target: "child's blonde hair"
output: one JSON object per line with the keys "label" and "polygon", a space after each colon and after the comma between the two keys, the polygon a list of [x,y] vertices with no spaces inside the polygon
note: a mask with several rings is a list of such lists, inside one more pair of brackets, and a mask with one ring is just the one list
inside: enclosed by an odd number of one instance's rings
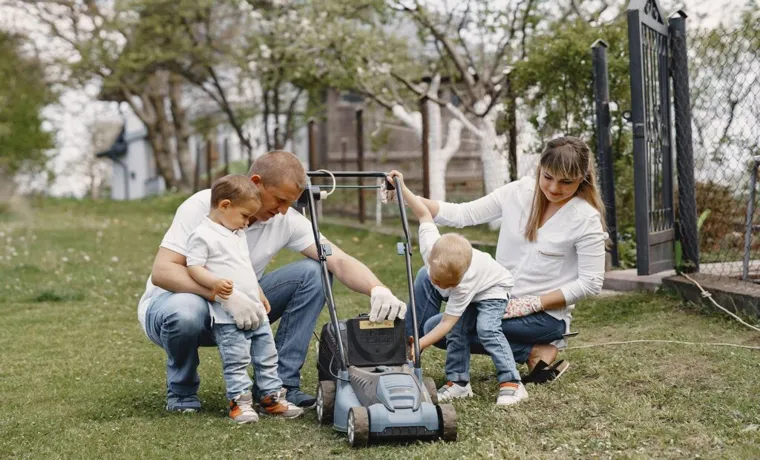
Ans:
{"label": "child's blonde hair", "polygon": [[605,207],[600,195],[597,184],[594,162],[589,148],[585,142],[575,137],[567,136],[554,139],[546,143],[536,170],[536,185],[533,198],[531,212],[525,228],[525,237],[528,241],[535,242],[541,219],[549,201],[539,187],[540,176],[544,170],[556,178],[566,178],[572,180],[583,179],[575,195],[585,200],[600,213],[603,228],[606,232],[605,215]]}
{"label": "child's blonde hair", "polygon": [[441,282],[456,285],[460,282],[471,263],[472,259],[472,247],[469,241],[461,235],[453,233],[449,233],[441,236],[435,243],[428,258],[428,262],[430,269],[430,276]]}
{"label": "child's blonde hair", "polygon": [[233,204],[239,204],[249,200],[254,200],[261,203],[260,195],[257,187],[248,176],[237,174],[230,174],[217,179],[213,184],[211,190],[211,209],[215,208],[224,200],[229,200]]}

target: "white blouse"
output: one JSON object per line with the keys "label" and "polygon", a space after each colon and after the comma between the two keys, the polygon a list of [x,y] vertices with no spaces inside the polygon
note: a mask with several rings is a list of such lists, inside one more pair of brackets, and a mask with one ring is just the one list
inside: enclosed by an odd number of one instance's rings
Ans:
{"label": "white blouse", "polygon": [[513,274],[515,281],[511,296],[542,295],[558,289],[563,293],[567,306],[561,309],[547,310],[548,314],[565,321],[568,329],[575,303],[582,298],[599,294],[603,284],[605,264],[605,242],[608,235],[603,230],[600,213],[582,198],[574,197],[555,213],[538,231],[536,242],[530,242],[525,239],[524,230],[530,213],[535,185],[535,178],[525,177],[520,180],[504,185],[487,196],[471,202],[459,204],[439,202],[440,208],[434,222],[439,224],[460,228],[484,223],[502,218],[496,252],[496,260]]}

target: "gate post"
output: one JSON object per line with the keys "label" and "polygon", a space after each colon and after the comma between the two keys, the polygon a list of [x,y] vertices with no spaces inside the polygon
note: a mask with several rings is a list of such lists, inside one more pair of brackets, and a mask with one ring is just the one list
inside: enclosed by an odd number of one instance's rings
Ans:
{"label": "gate post", "polygon": [[617,242],[615,196],[614,185],[614,163],[611,148],[609,98],[607,52],[608,45],[603,39],[597,39],[592,46],[596,127],[596,141],[598,162],[600,173],[602,197],[605,204],[606,221],[609,237],[612,243],[610,249],[612,266],[619,267],[619,260]]}
{"label": "gate post", "polygon": [[696,186],[695,181],[692,136],[688,62],[687,55],[685,21],[686,15],[682,10],[669,19],[669,30],[672,61],[673,68],[671,74],[673,84],[675,119],[676,161],[678,180],[679,226],[680,238],[683,251],[683,265],[682,270],[687,273],[699,271],[699,238],[697,224]]}
{"label": "gate post", "polygon": [[674,268],[674,241],[673,178],[670,115],[668,27],[658,0],[632,0],[627,9],[628,32],[630,56],[629,67],[631,82],[631,117],[633,136],[635,209],[637,253],[637,274],[647,275]]}

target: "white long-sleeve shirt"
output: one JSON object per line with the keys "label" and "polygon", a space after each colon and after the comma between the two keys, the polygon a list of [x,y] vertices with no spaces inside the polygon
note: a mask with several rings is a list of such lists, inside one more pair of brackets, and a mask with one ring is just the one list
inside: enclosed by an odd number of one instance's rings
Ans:
{"label": "white long-sleeve shirt", "polygon": [[484,223],[501,218],[501,225],[496,252],[496,260],[513,274],[515,282],[512,292],[513,297],[528,295],[542,295],[558,289],[563,293],[567,306],[561,309],[547,310],[548,314],[565,321],[569,329],[575,302],[585,297],[598,294],[602,288],[605,264],[605,242],[608,234],[603,231],[600,213],[582,198],[574,197],[554,214],[538,231],[536,242],[530,242],[525,239],[524,230],[531,210],[536,178],[526,177],[505,185],[486,196],[471,202],[459,204],[439,202],[440,208],[434,222],[439,224],[460,228]]}

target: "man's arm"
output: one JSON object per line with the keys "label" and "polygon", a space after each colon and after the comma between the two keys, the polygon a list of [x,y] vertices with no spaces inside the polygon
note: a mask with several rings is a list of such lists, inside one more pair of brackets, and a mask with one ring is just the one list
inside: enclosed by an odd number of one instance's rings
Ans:
{"label": "man's arm", "polygon": [[[323,242],[330,244],[332,251],[332,255],[327,258],[328,270],[336,277],[347,287],[353,291],[367,295],[370,295],[373,288],[377,286],[384,286],[369,268],[361,262],[343,251],[334,244],[323,238]],[[319,260],[316,245],[312,244],[300,253],[314,260]]]}
{"label": "man's arm", "polygon": [[165,248],[160,247],[154,261],[151,275],[152,283],[157,286],[171,292],[180,293],[190,293],[198,295],[209,300],[213,300],[213,295],[212,290],[202,286],[195,281],[189,274],[186,264],[186,260],[185,256]]}

